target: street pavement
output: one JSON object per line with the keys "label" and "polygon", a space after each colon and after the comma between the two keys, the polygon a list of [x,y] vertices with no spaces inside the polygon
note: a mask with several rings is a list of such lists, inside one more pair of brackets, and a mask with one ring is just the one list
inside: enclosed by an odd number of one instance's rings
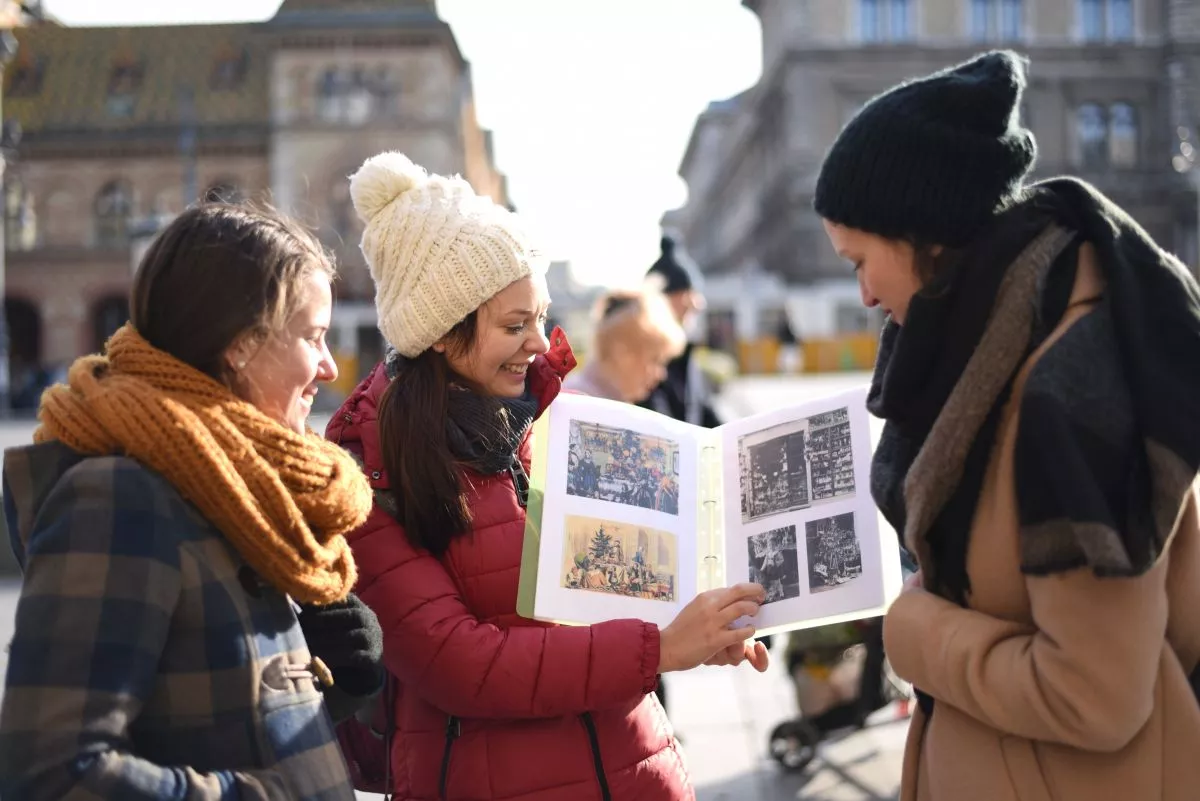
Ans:
{"label": "street pavement", "polygon": [[[702,668],[686,673],[672,674],[667,678],[671,718],[680,736],[699,801],[889,801],[896,798],[907,720],[899,716],[894,706],[879,712],[867,729],[834,737],[821,746],[816,760],[799,776],[784,773],[769,757],[767,738],[776,724],[797,714],[794,692],[782,664],[783,637],[776,637],[771,669],[760,675],[747,666],[736,668]],[[867,375],[854,374],[810,379],[758,377],[740,379],[727,386],[719,403],[728,420],[761,412],[867,383]],[[19,585],[16,579],[0,579],[0,672],[7,667],[7,654]],[[7,447],[28,440],[29,432],[11,425],[0,427],[0,440]],[[363,799],[379,798],[362,794]]]}

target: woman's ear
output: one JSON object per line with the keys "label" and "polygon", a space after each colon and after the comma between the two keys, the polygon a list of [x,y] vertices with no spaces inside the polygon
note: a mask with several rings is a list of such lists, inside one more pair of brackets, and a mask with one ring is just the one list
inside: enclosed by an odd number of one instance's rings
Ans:
{"label": "woman's ear", "polygon": [[440,354],[444,354],[446,350],[446,346],[444,341],[439,340],[431,346],[434,351]]}
{"label": "woman's ear", "polygon": [[244,370],[251,359],[253,353],[249,336],[242,336],[227,348],[223,357],[226,367],[236,374]]}

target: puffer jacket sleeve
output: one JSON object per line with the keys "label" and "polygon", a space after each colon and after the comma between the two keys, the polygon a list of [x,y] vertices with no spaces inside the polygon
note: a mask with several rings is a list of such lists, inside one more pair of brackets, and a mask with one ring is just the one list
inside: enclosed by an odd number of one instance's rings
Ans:
{"label": "puffer jacket sleeve", "polygon": [[367,524],[351,539],[359,570],[358,595],[376,612],[383,630],[386,666],[407,688],[449,714],[482,718],[537,718],[576,714],[607,708],[654,690],[659,659],[659,631],[655,625],[635,620],[617,620],[589,626],[519,627],[504,629],[480,621],[465,604],[450,574],[432,554],[413,547],[396,521],[377,506]]}

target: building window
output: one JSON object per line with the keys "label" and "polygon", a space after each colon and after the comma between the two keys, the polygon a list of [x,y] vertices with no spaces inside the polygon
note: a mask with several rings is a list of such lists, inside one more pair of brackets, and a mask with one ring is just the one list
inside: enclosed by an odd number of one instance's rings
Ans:
{"label": "building window", "polygon": [[1095,168],[1104,166],[1108,160],[1107,127],[1104,111],[1100,105],[1093,103],[1081,105],[1077,113],[1077,136],[1079,148],[1079,166]]}
{"label": "building window", "polygon": [[980,42],[1020,40],[1023,35],[1023,0],[970,0],[970,29],[969,34],[972,40]]}
{"label": "building window", "polygon": [[892,41],[907,41],[912,38],[911,9],[909,0],[891,0],[889,11],[889,33]]}
{"label": "building window", "polygon": [[1134,17],[1133,0],[1077,0],[1080,18],[1080,29],[1083,40],[1091,42],[1114,41],[1131,41],[1134,36]]}
{"label": "building window", "polygon": [[7,88],[5,94],[11,97],[32,97],[38,95],[41,91],[45,67],[45,60],[35,56],[18,56],[18,60],[11,69]]}
{"label": "building window", "polygon": [[881,15],[881,0],[860,0],[859,6],[860,20],[860,34],[863,42],[878,42],[883,40],[883,29]]}
{"label": "building window", "polygon": [[1109,0],[1109,39],[1116,41],[1129,41],[1133,39],[1134,31],[1134,23],[1133,4],[1132,0]]}
{"label": "building window", "polygon": [[1139,139],[1136,109],[1130,103],[1120,102],[1106,108],[1096,103],[1086,103],[1079,108],[1077,114],[1077,129],[1079,165],[1086,168],[1102,168],[1106,167],[1125,168],[1135,167],[1138,162]]}
{"label": "building window", "polygon": [[1138,134],[1136,110],[1129,103],[1115,103],[1109,109],[1108,154],[1110,163],[1116,167],[1128,168],[1136,166],[1138,159]]}
{"label": "building window", "polygon": [[37,238],[36,212],[31,194],[17,176],[9,174],[5,182],[5,245],[8,250],[17,251],[26,251],[35,247]]}
{"label": "building window", "polygon": [[144,78],[144,66],[141,61],[129,56],[120,56],[114,62],[110,73],[107,94],[107,111],[111,117],[128,117],[132,115],[136,106],[137,96]]}
{"label": "building window", "polygon": [[236,89],[242,85],[248,70],[249,55],[245,48],[235,48],[231,46],[225,46],[218,54],[213,66],[209,82],[212,89],[216,91],[231,90]]}
{"label": "building window", "polygon": [[860,39],[864,42],[869,43],[910,41],[913,37],[912,12],[912,0],[859,0]]}
{"label": "building window", "polygon": [[386,68],[379,68],[370,73],[363,66],[350,69],[328,68],[318,81],[318,114],[324,121],[360,125],[373,119],[394,115],[396,90],[389,78]]}
{"label": "building window", "polygon": [[129,221],[132,211],[132,195],[127,183],[123,181],[112,181],[105,186],[96,197],[94,208],[96,239],[97,245],[101,247],[111,247],[122,246],[128,242],[128,233]]}

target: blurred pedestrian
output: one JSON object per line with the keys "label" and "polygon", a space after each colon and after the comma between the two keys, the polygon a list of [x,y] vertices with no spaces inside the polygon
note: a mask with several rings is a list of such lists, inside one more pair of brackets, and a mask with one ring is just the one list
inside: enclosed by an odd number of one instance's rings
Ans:
{"label": "blurred pedestrian", "polygon": [[599,397],[633,403],[645,401],[666,377],[667,365],[684,351],[687,343],[683,329],[676,319],[666,298],[655,289],[640,291],[618,290],[606,293],[598,303],[592,340],[585,366],[569,376],[564,383],[564,388]]}
{"label": "blurred pedestrian", "polygon": [[659,673],[748,660],[764,671],[767,653],[745,642],[753,629],[728,629],[740,613],[757,614],[763,588],[748,584],[699,595],[665,628],[629,618],[587,626],[552,626],[517,615],[517,596],[526,522],[531,423],[557,395],[575,361],[564,334],[543,332],[549,302],[544,259],[533,247],[515,215],[474,192],[463,179],[431,175],[397,152],[370,158],[351,179],[351,196],[365,227],[361,246],[375,283],[379,325],[392,350],[333,417],[327,435],[360,457],[376,491],[377,507],[366,524],[349,537],[360,567],[359,593],[381,619],[386,664],[398,687],[393,712],[392,774],[399,799],[574,801],[581,798],[682,800],[695,798],[678,745],[650,693]]}
{"label": "blurred pedestrian", "polygon": [[[711,387],[698,362],[695,343],[688,342],[682,352],[667,365],[666,376],[648,398],[641,401],[639,405],[676,419],[709,428],[717,427],[721,422],[713,407]],[[693,262],[680,250],[672,237],[664,236],[661,240],[661,255],[647,272],[647,278],[652,287],[659,289],[666,297],[679,324],[687,331],[693,328],[698,315],[707,305],[701,289],[701,276]]]}
{"label": "blurred pedestrian", "polygon": [[351,457],[305,427],[319,384],[337,377],[324,337],[330,325],[332,266],[309,231],[275,214],[216,204],[191,208],[176,218],[149,248],[134,278],[130,322],[110,339],[105,354],[83,357],[42,399],[35,445],[6,452],[3,497],[13,546],[24,573],[0,717],[0,794],[10,799],[354,799],[321,690],[339,717],[348,715],[381,686],[381,638],[375,617],[349,593],[357,573],[344,533],[366,520],[371,491]]}
{"label": "blurred pedestrian", "polygon": [[868,408],[887,422],[874,457],[871,486],[877,503],[918,560],[919,569],[885,616],[885,650],[896,672],[918,689],[919,707],[909,733],[901,796],[904,801],[970,799],[1185,799],[1200,793],[1200,708],[1188,680],[1200,661],[1200,533],[1196,482],[1200,456],[1200,288],[1183,265],[1097,189],[1073,177],[1026,183],[1037,149],[1018,112],[1026,80],[1024,59],[1011,52],[993,52],[930,76],[900,85],[867,104],[839,135],[820,171],[814,203],[834,248],[856,271],[864,304],[888,313]]}

